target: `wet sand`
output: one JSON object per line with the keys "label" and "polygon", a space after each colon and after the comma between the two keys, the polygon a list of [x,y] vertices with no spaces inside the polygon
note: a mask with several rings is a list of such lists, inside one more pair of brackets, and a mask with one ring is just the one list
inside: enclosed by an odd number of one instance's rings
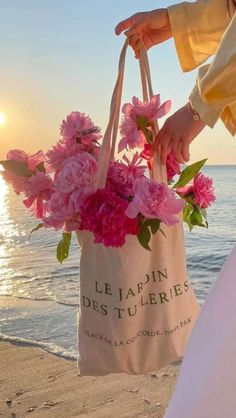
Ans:
{"label": "wet sand", "polygon": [[152,417],[159,418],[163,417],[169,400],[174,388],[178,372],[178,366],[170,366],[154,373],[136,376],[121,374],[115,374],[102,377],[80,377],[77,367],[76,361],[66,360],[47,353],[42,349],[5,342],[0,342],[0,418],[16,418],[35,417],[44,418],[50,417],[61,418],[81,417],[118,418],[147,418]]}

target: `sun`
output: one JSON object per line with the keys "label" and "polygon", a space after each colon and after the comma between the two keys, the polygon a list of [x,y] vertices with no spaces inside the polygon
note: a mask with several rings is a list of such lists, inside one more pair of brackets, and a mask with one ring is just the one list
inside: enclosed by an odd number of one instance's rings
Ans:
{"label": "sun", "polygon": [[2,112],[0,110],[0,126],[3,126],[6,122],[6,115]]}

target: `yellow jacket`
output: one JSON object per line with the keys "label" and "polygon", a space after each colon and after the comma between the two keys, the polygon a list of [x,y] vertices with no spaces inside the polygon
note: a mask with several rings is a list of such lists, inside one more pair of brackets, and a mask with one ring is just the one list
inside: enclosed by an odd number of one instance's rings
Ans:
{"label": "yellow jacket", "polygon": [[202,66],[199,70],[196,84],[189,98],[192,105],[200,115],[202,119],[208,126],[213,127],[220,117],[232,135],[236,134],[236,21],[235,6],[233,0],[199,0],[193,3],[185,2],[171,6],[168,9],[171,27],[179,60],[183,71],[189,71],[197,67],[206,61],[210,56],[215,55],[211,64]]}

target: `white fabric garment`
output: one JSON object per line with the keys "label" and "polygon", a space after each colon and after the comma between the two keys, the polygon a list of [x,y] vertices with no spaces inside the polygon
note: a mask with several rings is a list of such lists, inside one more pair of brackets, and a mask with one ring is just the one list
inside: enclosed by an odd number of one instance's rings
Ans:
{"label": "white fabric garment", "polygon": [[236,418],[236,246],[225,263],[215,285],[208,298],[196,323],[188,343],[176,387],[165,418]]}

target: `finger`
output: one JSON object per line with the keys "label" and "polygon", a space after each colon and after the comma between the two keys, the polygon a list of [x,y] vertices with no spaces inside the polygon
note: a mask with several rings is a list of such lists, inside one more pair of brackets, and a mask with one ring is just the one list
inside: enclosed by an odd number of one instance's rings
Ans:
{"label": "finger", "polygon": [[132,25],[132,27],[124,33],[127,37],[131,37],[132,35],[136,35],[140,32],[143,27],[143,23],[140,21]]}
{"label": "finger", "polygon": [[140,52],[142,48],[144,48],[143,42],[142,42],[139,38],[133,46],[132,44],[132,47],[135,53],[135,57],[138,58],[140,57]]}
{"label": "finger", "polygon": [[171,138],[167,137],[166,137],[164,142],[162,144],[161,142],[160,149],[160,157],[162,164],[166,164],[166,162],[167,156],[170,150],[170,148]]}
{"label": "finger", "polygon": [[186,162],[189,161],[190,157],[189,146],[191,145],[187,142],[183,143],[182,144],[181,149],[180,151],[184,161]]}
{"label": "finger", "polygon": [[131,27],[135,22],[135,15],[132,16],[122,21],[116,26],[115,30],[115,34],[118,35],[119,35],[124,31]]}
{"label": "finger", "polygon": [[182,141],[178,138],[174,140],[172,146],[172,150],[175,156],[179,163],[184,163],[184,160],[181,153],[182,143]]}
{"label": "finger", "polygon": [[163,126],[158,133],[156,137],[154,142],[156,147],[157,147],[161,146],[162,142],[166,140],[165,139],[167,135],[165,124]]}
{"label": "finger", "polygon": [[139,37],[136,35],[131,35],[133,36],[129,37],[129,44],[132,48],[133,47],[141,41],[142,42],[140,38],[141,37]]}

